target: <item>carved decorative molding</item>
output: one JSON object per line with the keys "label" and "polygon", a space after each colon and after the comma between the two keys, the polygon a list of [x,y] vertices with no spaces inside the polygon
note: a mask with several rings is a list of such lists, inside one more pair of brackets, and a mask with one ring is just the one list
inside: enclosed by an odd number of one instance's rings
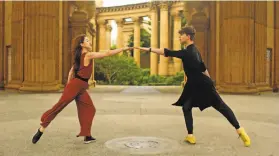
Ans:
{"label": "carved decorative molding", "polygon": [[70,3],[75,6],[76,6],[77,10],[80,12],[84,12],[88,15],[87,18],[90,19],[94,17],[95,15],[95,10],[96,8],[95,1],[77,1]]}
{"label": "carved decorative molding", "polygon": [[178,17],[181,18],[181,10],[178,10],[171,12],[171,16],[176,17],[174,18]]}
{"label": "carved decorative molding", "polygon": [[69,2],[68,8],[69,6],[68,10],[69,8],[69,17],[71,18],[73,13],[76,11],[77,11],[77,7],[73,2]]}
{"label": "carved decorative molding", "polygon": [[201,1],[191,1],[187,2],[187,9],[191,15],[192,15],[199,12],[204,12],[204,8],[208,6],[209,6],[209,2]]}
{"label": "carved decorative molding", "polygon": [[95,13],[96,7],[95,1],[87,1],[87,8],[86,9],[88,13],[88,18],[91,19],[93,17],[95,17]]}
{"label": "carved decorative molding", "polygon": [[157,1],[153,1],[149,3],[149,4],[150,11],[157,11],[158,10],[158,6],[159,2]]}
{"label": "carved decorative molding", "polygon": [[209,20],[204,12],[199,12],[193,15],[192,16],[192,20],[188,23],[194,26],[197,31],[201,31],[206,30],[209,28]]}
{"label": "carved decorative molding", "polygon": [[119,6],[107,7],[96,8],[97,13],[110,12],[115,12],[122,11],[133,10],[138,9],[149,8],[150,5],[148,1],[147,3],[143,3],[128,5]]}
{"label": "carved decorative molding", "polygon": [[81,22],[88,22],[88,14],[86,12],[82,11],[75,11],[74,13],[73,11],[72,18],[71,16],[70,21]]}
{"label": "carved decorative molding", "polygon": [[159,2],[158,6],[160,7],[160,10],[164,11],[168,11],[168,10],[170,6],[170,3],[172,2]]}

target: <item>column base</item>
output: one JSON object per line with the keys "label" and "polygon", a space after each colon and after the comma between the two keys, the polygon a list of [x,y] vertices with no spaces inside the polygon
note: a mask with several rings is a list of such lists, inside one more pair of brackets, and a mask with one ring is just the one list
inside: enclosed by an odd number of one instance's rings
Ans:
{"label": "column base", "polygon": [[244,94],[248,94],[259,93],[260,92],[258,88],[253,84],[249,86],[248,84],[246,85],[229,84],[218,84],[216,88],[217,88],[217,90],[221,93],[231,93]]}
{"label": "column base", "polygon": [[278,87],[275,83],[272,88],[273,93],[274,92],[278,92],[279,85]]}
{"label": "column base", "polygon": [[60,84],[56,81],[54,82],[46,83],[30,82],[23,82],[22,87],[19,88],[19,91],[23,91],[38,92],[49,92],[60,91],[62,84]]}
{"label": "column base", "polygon": [[4,89],[4,82],[2,80],[0,83],[0,90]]}
{"label": "column base", "polygon": [[267,84],[265,85],[257,85],[257,90],[258,88],[259,92],[272,91],[272,87]]}
{"label": "column base", "polygon": [[17,80],[13,80],[9,82],[8,83],[5,87],[5,89],[20,89],[18,88],[22,87],[22,82]]}

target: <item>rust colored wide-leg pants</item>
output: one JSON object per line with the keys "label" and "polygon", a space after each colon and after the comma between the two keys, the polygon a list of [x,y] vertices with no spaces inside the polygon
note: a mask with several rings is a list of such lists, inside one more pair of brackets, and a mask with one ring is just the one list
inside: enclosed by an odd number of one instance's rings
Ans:
{"label": "rust colored wide-leg pants", "polygon": [[76,78],[73,78],[65,88],[63,93],[59,101],[49,110],[44,113],[41,118],[41,126],[45,128],[50,124],[50,123],[56,116],[59,113],[71,102],[75,99],[77,107],[79,121],[80,123],[80,132],[77,136],[91,136],[91,128],[93,119],[95,115],[96,110],[90,97],[86,90],[88,87],[88,83]]}

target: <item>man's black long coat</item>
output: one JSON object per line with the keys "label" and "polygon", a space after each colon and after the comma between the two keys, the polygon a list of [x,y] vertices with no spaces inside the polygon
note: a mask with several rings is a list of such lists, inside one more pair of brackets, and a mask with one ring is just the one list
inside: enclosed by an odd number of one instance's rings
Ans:
{"label": "man's black long coat", "polygon": [[188,48],[177,51],[172,51],[165,48],[164,51],[164,55],[167,57],[174,57],[182,59],[184,71],[187,76],[187,82],[184,87],[183,91],[180,97],[177,102],[176,102],[172,105],[179,106],[183,106],[187,105],[186,107],[190,109],[190,108],[195,107],[199,107],[201,111],[213,105],[218,106],[223,102],[216,90],[213,82],[209,77],[202,73],[206,71],[206,68],[199,51],[194,44],[190,45],[186,47]]}

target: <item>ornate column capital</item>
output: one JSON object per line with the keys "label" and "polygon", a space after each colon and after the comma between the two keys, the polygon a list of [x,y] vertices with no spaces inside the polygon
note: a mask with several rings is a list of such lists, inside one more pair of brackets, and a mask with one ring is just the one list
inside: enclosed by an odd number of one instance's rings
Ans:
{"label": "ornate column capital", "polygon": [[115,19],[116,22],[118,27],[121,26],[123,26],[124,22],[123,18],[119,18]]}
{"label": "ornate column capital", "polygon": [[96,8],[95,1],[87,1],[86,4],[87,2],[86,9],[86,10],[88,14],[88,18],[90,19],[94,17],[95,16],[95,12]]}
{"label": "ornate column capital", "polygon": [[107,20],[103,19],[98,19],[97,22],[98,25],[101,26],[105,26],[105,25],[107,22]]}
{"label": "ornate column capital", "polygon": [[175,20],[176,19],[181,19],[181,10],[176,10],[172,12],[171,11],[171,16],[173,16]]}
{"label": "ornate column capital", "polygon": [[112,26],[109,24],[106,25],[106,30],[107,32],[111,32],[112,30]]}
{"label": "ornate column capital", "polygon": [[75,22],[80,22],[78,23],[83,22],[88,22],[88,14],[86,12],[82,11],[76,11],[74,12],[73,12],[71,17],[70,20],[70,21]]}
{"label": "ornate column capital", "polygon": [[191,19],[190,24],[194,26],[197,31],[203,31],[204,29],[208,29],[209,27],[209,20],[204,12],[200,12],[198,13],[194,13],[196,14],[192,15],[192,21]]}
{"label": "ornate column capital", "polygon": [[159,2],[159,4],[158,5],[161,11],[168,11],[170,4],[169,2]]}
{"label": "ornate column capital", "polygon": [[81,1],[75,1],[74,3],[78,8],[79,11],[86,11],[86,6],[85,2]]}
{"label": "ornate column capital", "polygon": [[150,3],[149,7],[151,12],[156,12],[158,9],[158,3],[160,2],[155,1],[154,2],[150,2]]}
{"label": "ornate column capital", "polygon": [[196,13],[203,12],[205,7],[209,5],[209,4],[208,2],[194,1],[191,1],[187,2],[187,9],[191,16],[192,15]]}
{"label": "ornate column capital", "polygon": [[69,17],[71,18],[73,13],[78,10],[77,6],[72,2],[69,2],[68,8],[69,10]]}
{"label": "ornate column capital", "polygon": [[131,19],[132,19],[134,23],[139,24],[142,20],[142,18],[140,17],[131,17]]}

